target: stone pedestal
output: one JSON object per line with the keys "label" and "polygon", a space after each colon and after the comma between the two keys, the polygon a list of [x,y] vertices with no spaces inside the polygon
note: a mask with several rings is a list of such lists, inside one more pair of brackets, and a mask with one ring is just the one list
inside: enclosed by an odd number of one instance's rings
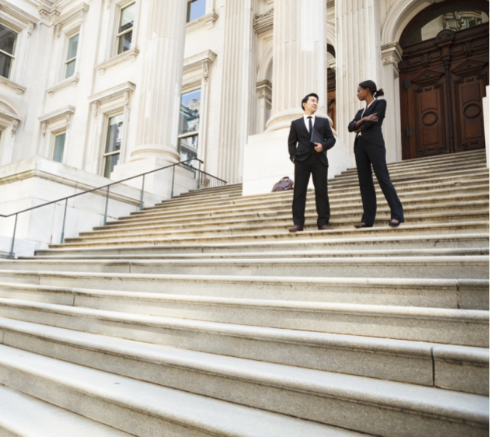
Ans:
{"label": "stone pedestal", "polygon": [[[112,178],[121,179],[178,162],[180,159],[178,149],[178,135],[185,41],[187,2],[171,0],[149,0],[146,12],[146,19],[142,20],[145,31],[146,42],[144,51],[140,55],[144,60],[141,67],[137,90],[138,105],[136,135],[136,147],[132,149],[128,162],[115,167]],[[168,176],[169,171],[163,171],[148,177],[145,185],[147,190],[166,198],[170,195],[171,189],[169,182],[173,179]],[[178,176],[181,185],[193,186],[193,174],[187,171],[177,170]]]}
{"label": "stone pedestal", "polygon": [[[320,96],[320,108],[316,116],[328,118],[325,110],[327,103],[327,33],[326,2],[322,0],[284,0],[275,3],[274,18],[274,46],[272,108],[272,115],[267,124],[266,132],[250,137],[245,148],[243,182],[245,195],[257,194],[270,192],[275,182],[285,176],[294,177],[294,165],[290,162],[287,142],[291,121],[301,117],[305,114],[301,107],[301,102],[305,95],[314,92]],[[335,147],[328,152],[330,165],[329,178],[340,173],[352,164],[348,150],[338,138]]]}

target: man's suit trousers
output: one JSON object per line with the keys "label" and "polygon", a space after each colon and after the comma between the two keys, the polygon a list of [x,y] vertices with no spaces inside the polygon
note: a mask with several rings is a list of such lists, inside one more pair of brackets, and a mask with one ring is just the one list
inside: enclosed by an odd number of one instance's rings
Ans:
{"label": "man's suit trousers", "polygon": [[328,175],[328,167],[322,163],[314,152],[304,161],[295,161],[295,178],[293,204],[293,219],[294,225],[298,225],[304,227],[305,221],[305,211],[307,191],[310,175],[312,175],[315,188],[316,207],[318,216],[317,226],[320,227],[328,224],[330,219],[330,209],[328,193],[328,185],[327,181]]}
{"label": "man's suit trousers", "polygon": [[359,182],[364,212],[362,222],[369,226],[373,225],[375,220],[377,208],[376,190],[375,189],[371,167],[372,166],[382,191],[391,209],[391,218],[404,222],[404,215],[403,208],[395,189],[391,181],[386,162],[386,150],[384,146],[371,143],[367,141],[360,135],[356,140],[354,150],[356,159]]}

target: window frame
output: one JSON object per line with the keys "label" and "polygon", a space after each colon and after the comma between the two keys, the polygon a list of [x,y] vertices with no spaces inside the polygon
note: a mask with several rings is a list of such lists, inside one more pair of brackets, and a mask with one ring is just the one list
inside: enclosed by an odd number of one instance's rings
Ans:
{"label": "window frame", "polygon": [[[51,132],[52,140],[51,150],[50,154],[50,158],[52,161],[64,164],[66,153],[65,155],[67,140],[68,135],[66,129],[58,129],[60,130],[53,131]],[[55,149],[56,145],[56,138],[60,136],[65,134],[65,138],[63,144],[63,153],[61,161],[56,161],[54,158]]]}
{"label": "window frame", "polygon": [[[123,150],[124,142],[124,129],[126,121],[125,116],[125,110],[116,110],[116,111],[106,114],[104,124],[105,130],[103,140],[101,166],[99,174],[106,178],[110,179],[110,173],[109,176],[105,176],[106,159],[114,155],[119,154],[121,160]],[[107,146],[110,119],[118,116],[122,116],[123,120],[123,136],[121,140],[121,146],[119,150],[112,152],[105,153]]]}
{"label": "window frame", "polygon": [[[115,32],[116,35],[115,40],[115,56],[119,55],[134,48],[134,32],[136,24],[137,5],[137,1],[131,0],[118,5],[118,9]],[[119,32],[122,16],[123,10],[133,5],[135,5],[135,12],[133,24],[131,27],[121,32]],[[133,38],[132,36],[131,46],[128,50],[124,50],[119,53],[119,44],[120,38],[130,32],[133,32]]]}
{"label": "window frame", "polygon": [[[66,34],[66,45],[65,56],[62,81],[63,80],[71,78],[76,75],[76,70],[78,62],[78,56],[80,41],[81,30],[78,27],[74,32],[70,34]],[[78,35],[79,39],[77,45],[77,51],[75,57],[66,60],[70,46],[70,40]],[[73,61],[75,61],[75,64],[72,76],[66,76],[68,67],[68,64]]]}
{"label": "window frame", "polygon": [[[199,128],[195,131],[182,134],[179,134],[177,138],[178,149],[179,157],[181,153],[180,146],[180,140],[195,136],[197,139],[198,148],[196,150],[196,157],[199,158],[199,145],[200,141],[201,125],[202,120],[201,118],[203,114],[199,113]],[[181,93],[181,101],[182,99],[182,95],[194,92],[200,90],[200,101],[202,104],[202,92],[203,90],[201,85],[192,89],[187,89]],[[180,124],[179,129],[180,131]]]}
{"label": "window frame", "polygon": [[0,25],[1,25],[16,34],[16,36],[14,44],[13,53],[11,54],[0,49],[0,53],[8,56],[12,58],[8,76],[4,76],[0,74],[0,76],[5,77],[8,79],[11,79],[11,75],[14,68],[14,63],[16,59],[16,55],[15,54],[19,37],[20,32],[5,24],[4,20],[0,20]]}

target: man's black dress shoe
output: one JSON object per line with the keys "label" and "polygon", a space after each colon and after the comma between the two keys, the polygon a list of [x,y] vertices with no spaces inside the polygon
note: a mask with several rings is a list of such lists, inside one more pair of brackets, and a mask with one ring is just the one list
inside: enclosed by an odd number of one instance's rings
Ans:
{"label": "man's black dress shoe", "polygon": [[364,228],[372,228],[373,226],[374,225],[370,225],[362,224],[362,223],[358,225],[355,225],[355,228],[359,229]]}
{"label": "man's black dress shoe", "polygon": [[290,231],[288,232],[300,232],[304,230],[303,227],[299,226],[300,225],[296,225],[294,226],[288,230]]}
{"label": "man's black dress shoe", "polygon": [[400,226],[401,222],[399,222],[391,221],[389,224],[390,227],[396,227]]}
{"label": "man's black dress shoe", "polygon": [[333,228],[327,225],[324,225],[318,228],[320,230],[333,230]]}

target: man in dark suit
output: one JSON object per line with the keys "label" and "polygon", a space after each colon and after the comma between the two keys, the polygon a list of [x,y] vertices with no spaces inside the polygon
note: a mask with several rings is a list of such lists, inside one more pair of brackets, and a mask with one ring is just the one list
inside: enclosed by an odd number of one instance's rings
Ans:
{"label": "man in dark suit", "polygon": [[328,161],[326,152],[334,146],[336,141],[331,129],[328,119],[315,117],[318,107],[319,99],[317,94],[311,93],[302,100],[302,107],[305,112],[305,116],[292,122],[288,141],[290,158],[295,165],[295,179],[293,203],[293,227],[288,230],[292,232],[299,232],[304,230],[307,189],[311,173],[315,189],[316,206],[318,217],[317,224],[319,230],[332,230],[328,225],[330,218],[330,210],[327,181],[328,175]]}

